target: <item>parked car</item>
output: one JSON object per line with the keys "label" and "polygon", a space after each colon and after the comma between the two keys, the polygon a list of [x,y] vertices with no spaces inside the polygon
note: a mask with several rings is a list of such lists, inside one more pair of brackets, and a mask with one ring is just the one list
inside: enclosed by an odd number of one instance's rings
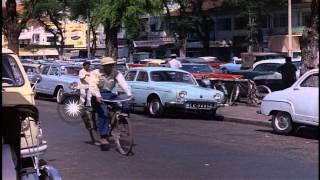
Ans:
{"label": "parked car", "polygon": [[219,61],[217,58],[213,57],[204,57],[192,58],[189,57],[185,58],[176,58],[182,62],[180,63],[186,63],[203,64],[207,64],[214,68],[219,68],[221,64],[224,64],[224,62]]}
{"label": "parked car", "polygon": [[82,66],[73,65],[67,64],[44,64],[40,75],[41,79],[41,82],[37,84],[36,88],[36,92],[40,94],[44,94],[49,95],[56,97],[57,102],[61,102],[61,97],[64,92],[71,92],[72,90],[69,86],[74,86],[78,84],[80,80],[78,76],[79,72],[82,68]]}
{"label": "parked car", "polygon": [[142,107],[146,109],[152,117],[157,117],[162,115],[168,109],[179,109],[184,111],[205,112],[209,114],[213,118],[216,112],[217,108],[223,105],[224,94],[222,92],[208,88],[200,87],[194,78],[191,73],[182,70],[163,67],[141,67],[137,68],[133,68],[128,71],[125,78],[130,87],[135,98],[133,103],[134,107]]}
{"label": "parked car", "polygon": [[254,63],[255,63],[262,60],[269,59],[277,59],[284,58],[288,55],[287,54],[274,52],[250,52],[252,53],[244,52],[246,53],[241,53],[242,64],[241,65],[241,69],[245,70],[246,69],[251,69]]}
{"label": "parked car", "polygon": [[234,57],[232,61],[228,63],[222,64],[220,64],[219,69],[224,73],[232,73],[233,71],[237,71],[241,70],[241,62],[242,62],[240,58]]}
{"label": "parked car", "polygon": [[24,69],[27,74],[29,80],[32,86],[32,79],[35,75],[39,75],[41,70],[41,64],[34,64],[24,63],[22,64]]}
{"label": "parked car", "polygon": [[[285,59],[269,59],[267,60],[262,60],[258,62],[253,65],[253,69],[246,70],[234,71],[231,73],[234,74],[243,75],[243,78],[248,79],[254,80],[257,85],[265,85],[267,86],[273,91],[281,90],[282,86],[282,80],[281,82],[282,77],[280,73],[276,71],[281,65],[285,63]],[[297,68],[298,70],[296,74],[298,78],[300,73],[299,71],[301,63],[301,59],[293,59],[292,62]]]}
{"label": "parked car", "polygon": [[272,128],[276,133],[285,135],[291,132],[300,125],[315,126],[319,126],[319,110],[318,112],[319,104],[319,69],[315,69],[307,72],[296,81],[291,87],[281,91],[273,92],[269,94],[262,100],[261,107],[259,113],[269,116],[272,115]]}

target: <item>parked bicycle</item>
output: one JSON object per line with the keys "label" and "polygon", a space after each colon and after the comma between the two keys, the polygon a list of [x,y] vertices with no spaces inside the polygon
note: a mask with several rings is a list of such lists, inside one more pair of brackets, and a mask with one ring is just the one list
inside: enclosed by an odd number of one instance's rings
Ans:
{"label": "parked bicycle", "polygon": [[[132,150],[134,142],[133,137],[132,126],[131,122],[129,118],[129,114],[121,112],[122,108],[121,101],[128,101],[131,99],[125,99],[121,100],[103,100],[107,105],[110,120],[108,125],[110,130],[110,134],[109,135],[111,143],[115,144],[116,148],[120,154],[125,155],[129,155]],[[97,115],[91,107],[83,106],[80,101],[79,93],[64,94],[63,101],[58,106],[59,113],[65,122],[72,124],[78,123],[82,120],[85,126],[89,133],[92,144],[96,144],[98,136],[96,123],[96,119]]]}
{"label": "parked bicycle", "polygon": [[252,104],[256,105],[260,104],[261,100],[269,93],[271,92],[270,88],[264,85],[256,85],[255,82],[249,79],[226,80],[213,79],[212,81],[212,78],[210,83],[207,82],[203,84],[207,84],[207,87],[222,91],[225,95],[225,101],[224,103],[229,105],[231,106],[235,104],[240,98],[244,98],[246,99],[248,104]]}

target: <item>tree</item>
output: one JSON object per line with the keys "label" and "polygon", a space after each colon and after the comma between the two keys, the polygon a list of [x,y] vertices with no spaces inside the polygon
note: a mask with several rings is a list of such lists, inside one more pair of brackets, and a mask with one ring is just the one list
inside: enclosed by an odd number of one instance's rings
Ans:
{"label": "tree", "polygon": [[319,16],[318,12],[319,4],[319,0],[312,0],[311,7],[311,17],[309,22],[307,26],[304,28],[302,37],[300,40],[300,44],[302,55],[302,63],[301,72],[300,70],[301,75],[308,71],[308,70],[316,68],[319,68],[319,30]]}
{"label": "tree", "polygon": [[38,2],[38,0],[34,0],[24,1],[22,12],[17,11],[17,5],[16,0],[7,0],[5,3],[5,7],[2,8],[3,11],[2,16],[2,31],[7,38],[8,42],[8,48],[10,49],[17,54],[19,54],[19,37],[22,30],[22,29],[26,27],[26,24],[30,18],[31,18],[34,7]]}
{"label": "tree", "polygon": [[92,18],[93,22],[97,24],[102,24],[104,27],[104,32],[106,36],[106,51],[105,55],[113,57],[116,60],[118,56],[118,47],[117,34],[121,28],[128,29],[131,33],[139,29],[139,23],[138,23],[140,16],[154,11],[159,9],[160,5],[159,6],[159,1],[153,0],[97,0],[96,4],[95,2]]}
{"label": "tree", "polygon": [[[43,0],[41,1],[35,5],[34,10],[32,16],[35,19],[45,28],[45,30],[53,35],[53,41],[54,45],[58,52],[60,58],[62,59],[62,57],[64,53],[65,40],[64,33],[64,29],[62,21],[67,17],[66,11],[65,6],[66,8],[66,4],[65,1],[61,0]],[[57,43],[59,40],[59,46]]]}
{"label": "tree", "polygon": [[[95,57],[96,47],[97,47],[96,43],[97,39],[97,35],[96,30],[99,24],[96,24],[96,23],[92,21],[92,17],[94,5],[96,2],[96,0],[89,0],[91,1],[85,0],[67,0],[68,7],[70,8],[70,19],[74,20],[87,21],[85,22],[89,23],[89,32],[91,32],[93,36],[91,50],[91,57],[87,57],[90,58],[91,58]],[[82,8],[85,7],[87,8]]]}

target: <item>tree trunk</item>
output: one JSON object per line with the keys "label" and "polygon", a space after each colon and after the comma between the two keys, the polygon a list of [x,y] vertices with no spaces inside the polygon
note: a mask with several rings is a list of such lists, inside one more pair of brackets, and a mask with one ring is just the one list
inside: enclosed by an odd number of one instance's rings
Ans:
{"label": "tree trunk", "polygon": [[316,68],[318,68],[319,64],[319,44],[318,46],[319,36],[318,30],[319,26],[319,18],[318,14],[319,2],[318,0],[313,0],[311,4],[311,15],[310,22],[306,28],[305,26],[302,37],[300,40],[300,44],[302,55],[302,64],[300,72],[301,75],[308,71],[309,70]]}
{"label": "tree trunk", "polygon": [[91,57],[94,58],[95,58],[95,54],[97,45],[96,40],[97,42],[97,33],[95,31],[93,26],[91,26],[91,30],[93,35],[93,41],[91,49]]}
{"label": "tree trunk", "polygon": [[20,31],[14,28],[17,26],[13,25],[7,25],[9,30],[10,29],[12,29],[8,31],[8,38],[7,36],[8,44],[8,48],[12,50],[12,51],[18,55],[19,55],[19,41]]}
{"label": "tree trunk", "polygon": [[180,40],[181,42],[181,44],[179,50],[179,56],[184,58],[185,56],[186,58],[186,50],[187,42],[187,38],[186,37]]}
{"label": "tree trunk", "polygon": [[108,26],[106,27],[105,28],[106,39],[105,41],[106,45],[106,49],[105,54],[106,56],[111,57],[116,61],[118,56],[118,48],[117,33],[119,28],[118,27],[114,27],[110,28]]}
{"label": "tree trunk", "polygon": [[209,55],[210,47],[210,40],[206,38],[202,38],[202,46],[203,44],[202,54],[201,52],[202,56],[208,56]]}

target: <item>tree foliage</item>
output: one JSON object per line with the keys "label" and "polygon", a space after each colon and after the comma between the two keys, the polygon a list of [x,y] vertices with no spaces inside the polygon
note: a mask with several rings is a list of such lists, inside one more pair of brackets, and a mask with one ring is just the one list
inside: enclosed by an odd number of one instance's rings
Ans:
{"label": "tree foliage", "polygon": [[[60,56],[62,56],[64,52],[64,39],[65,41],[64,33],[64,29],[62,21],[67,17],[66,8],[66,2],[62,0],[41,0],[40,2],[35,5],[34,10],[32,14],[32,17],[38,21],[45,29],[47,32],[51,33],[54,37],[54,42],[53,42]],[[59,41],[60,45],[57,44],[57,41]]]}
{"label": "tree foliage", "polygon": [[22,11],[17,11],[17,5],[16,0],[6,0],[5,5],[5,7],[2,7],[2,30],[3,34],[7,37],[8,41],[8,47],[16,53],[19,54],[19,39],[18,39],[23,28],[25,28],[28,21],[31,18],[34,7],[38,2],[38,0],[33,0],[23,1]]}

